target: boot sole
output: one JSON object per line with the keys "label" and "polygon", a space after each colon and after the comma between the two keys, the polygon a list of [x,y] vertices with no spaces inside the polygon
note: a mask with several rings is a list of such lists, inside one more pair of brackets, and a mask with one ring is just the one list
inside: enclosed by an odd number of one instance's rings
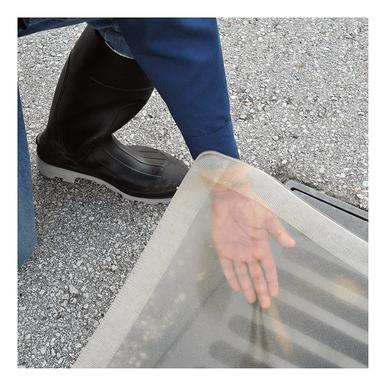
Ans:
{"label": "boot sole", "polygon": [[71,183],[75,183],[76,178],[79,178],[97,183],[106,187],[112,191],[119,194],[123,198],[130,201],[137,201],[152,204],[164,203],[166,204],[170,202],[172,198],[147,198],[132,196],[119,190],[119,189],[105,181],[101,179],[88,175],[62,168],[51,165],[46,163],[39,157],[37,157],[37,163],[38,169],[41,174],[47,178],[51,179],[55,178],[59,178],[66,182]]}

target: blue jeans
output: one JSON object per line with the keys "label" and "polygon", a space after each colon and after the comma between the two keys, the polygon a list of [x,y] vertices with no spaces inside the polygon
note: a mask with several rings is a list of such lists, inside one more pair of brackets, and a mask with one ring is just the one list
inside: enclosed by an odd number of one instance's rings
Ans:
{"label": "blue jeans", "polygon": [[[99,31],[111,48],[124,55],[135,59],[152,82],[167,105],[194,159],[203,151],[212,150],[237,158],[238,152],[233,131],[225,73],[220,41],[216,20],[209,18],[156,18],[74,19],[38,19],[19,19],[18,37],[45,30],[87,22]],[[23,116],[19,98],[19,179],[18,183],[19,211],[18,261],[20,266],[32,253],[36,240],[28,149],[26,143]]]}
{"label": "blue jeans", "polygon": [[34,210],[33,204],[32,185],[30,163],[29,155],[24,123],[21,101],[18,94],[18,266],[24,263],[32,253],[35,246],[37,237],[36,232]]}

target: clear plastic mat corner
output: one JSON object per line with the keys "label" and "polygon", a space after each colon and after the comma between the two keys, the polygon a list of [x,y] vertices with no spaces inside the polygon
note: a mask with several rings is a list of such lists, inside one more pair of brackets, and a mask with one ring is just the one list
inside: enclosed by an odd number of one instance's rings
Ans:
{"label": "clear plastic mat corner", "polygon": [[[170,204],[145,249],[101,323],[82,351],[74,367],[354,367],[368,367],[367,243],[311,207],[266,173],[233,159],[214,152],[205,152],[196,160]],[[233,292],[226,281],[212,244],[211,227],[211,188],[233,165],[240,166],[253,187],[254,192],[278,217],[288,232],[296,241],[296,247],[288,249],[271,240],[271,248],[276,261],[280,291],[268,309],[261,310],[258,303],[248,304],[240,293]]]}

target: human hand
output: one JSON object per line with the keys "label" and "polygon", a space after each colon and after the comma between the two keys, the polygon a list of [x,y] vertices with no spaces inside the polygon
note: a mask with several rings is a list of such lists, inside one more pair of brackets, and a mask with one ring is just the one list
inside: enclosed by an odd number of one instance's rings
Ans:
{"label": "human hand", "polygon": [[254,303],[258,298],[261,308],[268,308],[271,303],[271,298],[278,295],[278,279],[275,262],[269,242],[269,235],[273,236],[281,246],[290,248],[295,246],[295,241],[289,235],[274,213],[258,197],[249,185],[245,184],[240,188],[234,189],[220,182],[215,185],[212,190],[211,227],[213,245],[220,261],[225,276],[231,288],[235,291],[242,289],[247,303]]}

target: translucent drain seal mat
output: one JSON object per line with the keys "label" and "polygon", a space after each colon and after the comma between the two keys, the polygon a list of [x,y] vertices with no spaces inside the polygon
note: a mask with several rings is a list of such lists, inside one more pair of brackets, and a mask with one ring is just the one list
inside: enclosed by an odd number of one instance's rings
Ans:
{"label": "translucent drain seal mat", "polygon": [[[233,159],[214,152],[205,152],[196,160],[167,209],[152,237],[97,330],[83,349],[74,367],[368,367],[367,243],[311,207],[266,173]],[[272,299],[270,307],[262,309],[258,301],[252,304],[247,303],[242,292],[233,292],[224,276],[218,255],[218,232],[223,230],[232,243],[244,241],[228,227],[229,215],[214,223],[214,200],[233,200],[232,192],[250,207],[252,215],[256,206],[272,213],[297,244],[293,247],[282,247],[274,233],[269,233],[269,245],[276,264],[279,286],[278,295]],[[243,221],[236,210],[233,222]],[[245,214],[245,208],[236,205],[236,209]]]}

